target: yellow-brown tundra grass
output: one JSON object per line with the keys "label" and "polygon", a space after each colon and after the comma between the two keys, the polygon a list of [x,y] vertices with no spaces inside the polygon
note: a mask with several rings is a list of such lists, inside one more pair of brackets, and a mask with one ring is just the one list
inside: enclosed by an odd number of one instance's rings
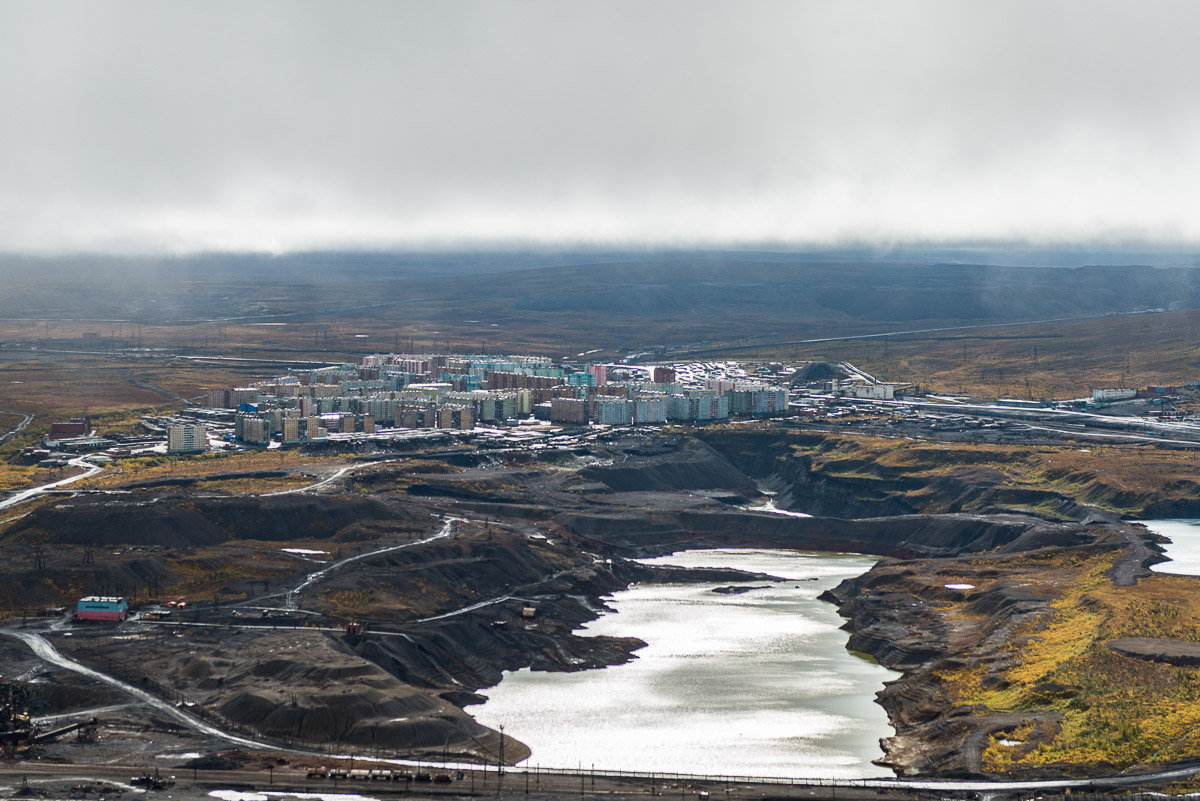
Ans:
{"label": "yellow-brown tundra grass", "polygon": [[[946,668],[937,672],[958,705],[979,705],[995,712],[1029,715],[1024,723],[994,735],[983,756],[983,769],[1002,773],[1018,768],[1047,766],[1125,769],[1192,758],[1200,751],[1200,668],[1174,666],[1120,655],[1106,647],[1108,642],[1125,636],[1200,641],[1200,596],[1195,578],[1162,574],[1142,579],[1133,587],[1116,587],[1106,575],[1117,556],[1113,551],[1052,554],[1027,583],[1031,590],[1054,593],[1049,612],[1017,629],[1009,641],[1018,658],[1015,665],[1000,673],[1008,686],[982,686],[985,667]],[[1037,723],[1042,716],[1058,722],[1059,729]]]}

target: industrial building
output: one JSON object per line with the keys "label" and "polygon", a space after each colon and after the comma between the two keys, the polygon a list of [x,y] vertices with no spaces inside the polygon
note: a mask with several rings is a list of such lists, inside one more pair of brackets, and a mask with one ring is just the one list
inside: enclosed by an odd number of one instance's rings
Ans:
{"label": "industrial building", "polygon": [[91,425],[89,419],[85,417],[73,417],[67,422],[58,422],[52,423],[50,431],[46,439],[55,440],[85,437],[91,433]]}
{"label": "industrial building", "polygon": [[1137,397],[1138,391],[1132,388],[1103,388],[1103,389],[1092,389],[1092,398],[1094,402],[1103,402],[1125,400]]}
{"label": "industrial building", "polygon": [[845,396],[862,399],[885,400],[892,400],[894,397],[895,385],[887,383],[869,383],[848,382],[840,384],[840,390]]}
{"label": "industrial building", "polygon": [[76,612],[76,620],[85,621],[118,622],[125,620],[128,615],[128,603],[126,597],[112,596],[89,596],[80,599],[77,603]]}

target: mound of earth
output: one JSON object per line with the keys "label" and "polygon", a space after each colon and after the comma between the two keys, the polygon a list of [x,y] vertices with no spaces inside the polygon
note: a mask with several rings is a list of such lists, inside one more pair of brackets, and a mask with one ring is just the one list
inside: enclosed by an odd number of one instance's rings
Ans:
{"label": "mound of earth", "polygon": [[[710,428],[696,434],[743,473],[774,494],[775,507],[829,517],[857,518],[915,514],[1033,512],[1050,519],[1083,520],[1099,512],[1091,506],[1129,508],[1145,502],[1148,510],[1157,496],[1118,492],[1105,485],[1105,491],[1089,491],[1085,497],[1073,497],[1050,486],[1013,486],[1007,473],[981,461],[991,458],[987,451],[967,448],[929,450],[905,463],[890,463],[877,457],[879,452],[851,438],[808,431],[750,427]],[[1073,474],[1073,480],[1086,485],[1090,476]],[[1189,516],[1181,505],[1177,514],[1161,516]]]}
{"label": "mound of earth", "polygon": [[1193,666],[1200,665],[1200,643],[1162,638],[1123,638],[1107,642],[1107,647],[1117,653],[1130,657],[1179,666]]}
{"label": "mound of earth", "polygon": [[[469,755],[494,761],[500,735],[479,724],[455,705],[438,695],[443,688],[417,688],[400,680],[377,665],[351,652],[345,641],[325,633],[300,630],[258,633],[236,632],[218,641],[198,638],[162,643],[135,655],[146,676],[170,677],[171,689],[237,726],[274,739],[352,745],[418,753],[434,744],[454,756]],[[505,755],[517,760],[527,757],[530,751],[515,741],[506,738]]]}
{"label": "mound of earth", "polygon": [[815,362],[795,371],[790,378],[794,381],[803,382],[827,381],[843,377],[847,374],[829,362]]}
{"label": "mound of earth", "polygon": [[[434,541],[364,559],[354,570],[335,573],[322,583],[321,589],[306,604],[306,608],[321,611],[335,611],[353,601],[342,617],[385,620],[417,618],[450,611],[466,604],[511,593],[518,587],[525,593],[547,590],[539,585],[550,575],[561,574],[566,587],[574,587],[578,579],[565,573],[573,563],[572,557],[564,555],[562,547],[550,546],[545,539],[531,539],[503,530],[496,530],[477,537],[460,537]],[[605,575],[601,594],[622,585],[610,575]]]}
{"label": "mound of earth", "polygon": [[101,557],[92,565],[80,565],[78,549],[47,549],[46,566],[40,569],[30,566],[28,562],[9,568],[4,576],[11,603],[19,599],[20,608],[31,611],[39,607],[73,603],[81,595],[107,588],[119,594],[134,594],[150,586],[168,587],[181,580],[182,576],[174,570],[162,554],[155,553],[142,556],[129,555],[118,558]]}
{"label": "mound of earth", "polygon": [[376,499],[299,495],[268,497],[243,496],[198,500],[187,495],[170,496],[139,492],[117,496],[89,495],[38,508],[10,528],[5,539],[18,542],[40,542],[73,545],[157,545],[176,548],[212,546],[234,539],[289,541],[300,539],[331,539],[345,534],[357,524],[385,521],[409,522],[410,513],[392,508]]}

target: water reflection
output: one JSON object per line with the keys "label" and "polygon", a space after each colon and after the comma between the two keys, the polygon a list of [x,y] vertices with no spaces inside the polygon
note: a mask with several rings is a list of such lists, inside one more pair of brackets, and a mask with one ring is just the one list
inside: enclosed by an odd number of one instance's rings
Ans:
{"label": "water reflection", "polygon": [[714,585],[644,585],[617,594],[611,604],[617,611],[589,624],[587,633],[638,637],[649,643],[632,663],[578,674],[511,672],[500,685],[487,691],[490,701],[471,710],[486,726],[499,726],[534,749],[530,763],[558,767],[595,767],[650,771],[788,776],[854,777],[890,775],[870,762],[882,754],[877,740],[893,733],[874,697],[884,681],[899,675],[848,653],[841,619],[833,606],[816,597],[845,578],[864,573],[874,561],[860,556],[770,551],[687,551],[647,562],[693,566],[728,566],[782,577],[789,580],[737,594],[714,594]]}

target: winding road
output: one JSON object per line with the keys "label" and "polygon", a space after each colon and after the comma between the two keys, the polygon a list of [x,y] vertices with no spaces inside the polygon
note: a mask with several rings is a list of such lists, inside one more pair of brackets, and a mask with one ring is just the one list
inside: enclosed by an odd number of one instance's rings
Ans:
{"label": "winding road", "polygon": [[163,699],[119,679],[88,667],[63,655],[41,633],[4,627],[0,633],[19,640],[29,647],[35,655],[47,663],[111,685],[122,690],[142,703],[150,706],[170,716],[197,732],[222,739],[241,746],[272,751],[282,750],[279,746],[256,741],[231,734],[190,715]]}
{"label": "winding road", "polygon": [[295,609],[300,595],[305,589],[322,580],[332,573],[351,563],[380,555],[418,546],[451,536],[455,522],[466,522],[466,518],[447,517],[443,526],[437,533],[429,537],[356,555],[339,560],[311,573],[293,589],[267,597],[277,597],[283,594],[285,609]]}
{"label": "winding road", "polygon": [[85,472],[71,477],[22,491],[0,502],[0,511],[32,499],[61,487],[98,474],[104,471],[104,467],[87,461],[82,457],[77,457],[67,462],[72,466],[84,469]]}
{"label": "winding road", "polygon": [[301,487],[265,493],[259,497],[271,497],[302,493],[318,490],[333,483],[348,474],[367,467],[399,461],[395,459],[366,462],[349,465],[338,470],[325,478],[311,484]]}
{"label": "winding road", "polygon": [[[84,665],[67,657],[57,650],[43,634],[25,629],[2,627],[0,634],[14,638],[24,643],[44,662],[117,687],[141,702],[163,712],[201,734],[221,739],[234,744],[250,748],[306,755],[325,756],[321,751],[289,748],[266,742],[254,740],[230,733],[187,713],[170,703],[144,690],[119,679]],[[438,532],[430,537],[347,557],[310,573],[293,589],[277,593],[274,597],[283,595],[288,606],[294,605],[300,593],[348,564],[382,554],[413,547],[449,537],[453,534],[455,523],[466,522],[465,518],[447,517]]]}
{"label": "winding road", "polygon": [[23,418],[17,426],[0,436],[0,443],[15,436],[23,430],[34,419],[33,415],[22,412],[7,410],[0,410],[0,414],[19,416]]}

